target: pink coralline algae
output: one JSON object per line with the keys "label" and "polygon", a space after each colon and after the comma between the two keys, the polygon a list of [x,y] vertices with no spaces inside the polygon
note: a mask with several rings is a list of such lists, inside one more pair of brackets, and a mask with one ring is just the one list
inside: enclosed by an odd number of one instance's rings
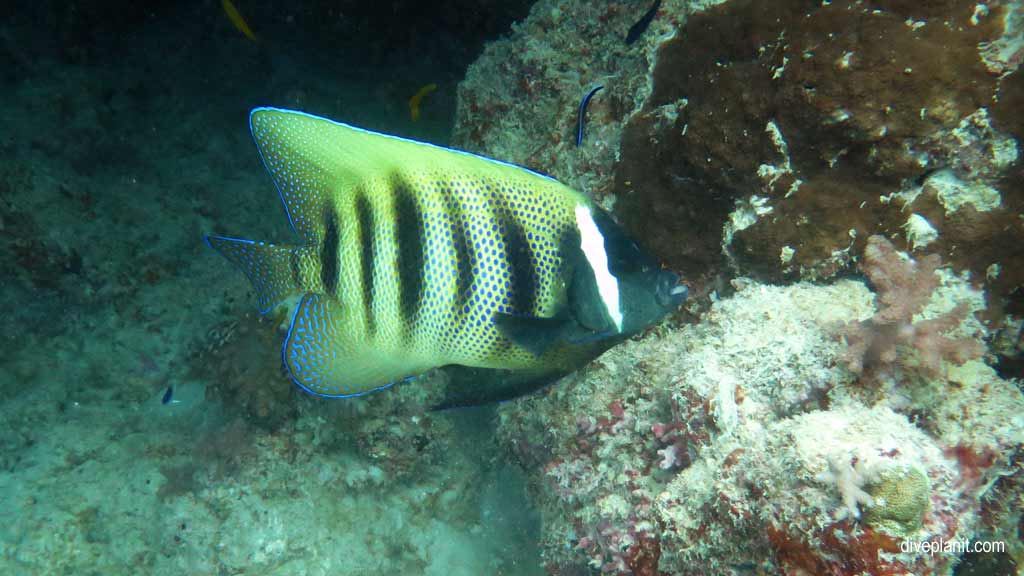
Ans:
{"label": "pink coralline algae", "polygon": [[[661,547],[658,525],[652,509],[652,501],[658,482],[652,481],[655,474],[662,476],[659,483],[690,464],[688,443],[700,440],[695,437],[688,438],[681,422],[652,422],[646,413],[653,404],[650,399],[629,397],[614,400],[604,405],[604,412],[593,417],[579,415],[573,418],[573,435],[564,451],[544,466],[545,489],[556,496],[561,506],[581,511],[596,505],[592,522],[576,524],[573,550],[585,557],[588,564],[606,574],[656,574],[661,555]],[[605,473],[611,470],[606,463],[610,457],[624,464],[615,470],[615,478],[606,477]],[[671,420],[675,416],[664,410],[659,416]],[[672,402],[658,403],[668,407]]]}

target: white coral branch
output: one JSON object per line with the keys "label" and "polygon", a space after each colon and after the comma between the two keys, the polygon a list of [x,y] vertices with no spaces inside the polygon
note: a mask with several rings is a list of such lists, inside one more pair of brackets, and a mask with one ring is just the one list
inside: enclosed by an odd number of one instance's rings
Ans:
{"label": "white coral branch", "polygon": [[836,519],[841,520],[848,517],[859,518],[861,506],[870,507],[874,505],[874,501],[871,495],[862,488],[875,479],[864,463],[863,459],[852,460],[848,454],[837,454],[828,459],[830,470],[819,476],[819,480],[834,483],[839,491],[842,505],[837,511]]}

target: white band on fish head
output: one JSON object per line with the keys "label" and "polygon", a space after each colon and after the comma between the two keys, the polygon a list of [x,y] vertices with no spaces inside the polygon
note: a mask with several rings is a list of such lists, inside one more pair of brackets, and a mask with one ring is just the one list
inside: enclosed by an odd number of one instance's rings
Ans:
{"label": "white band on fish head", "polygon": [[596,224],[589,208],[581,203],[575,207],[576,224],[581,236],[581,248],[594,274],[599,294],[608,315],[615,325],[617,331],[621,333],[623,318],[620,305],[618,281],[610,272],[604,242],[604,238]]}

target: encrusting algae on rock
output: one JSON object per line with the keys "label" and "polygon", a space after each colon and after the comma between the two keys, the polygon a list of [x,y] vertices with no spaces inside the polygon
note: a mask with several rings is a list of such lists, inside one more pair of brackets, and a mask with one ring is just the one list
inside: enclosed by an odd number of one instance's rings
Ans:
{"label": "encrusting algae on rock", "polygon": [[[1018,141],[1024,133],[1015,113],[1022,98],[1019,50],[993,68],[985,56],[1020,39],[1018,2],[930,4],[664,2],[651,30],[625,51],[611,31],[588,44],[576,42],[594,21],[619,22],[622,14],[581,3],[541,0],[513,35],[485,52],[461,84],[456,138],[460,145],[506,156],[583,184],[659,257],[694,281],[691,326],[666,322],[640,339],[616,347],[546,391],[499,407],[499,434],[509,454],[531,474],[534,498],[544,511],[543,552],[549,574],[567,574],[585,565],[603,574],[733,574],[740,570],[814,574],[951,574],[962,555],[954,549],[932,554],[900,549],[901,541],[993,540],[1006,542],[1006,555],[1024,563],[1020,537],[1024,403],[1019,384],[1019,306],[1012,297],[1022,286],[1020,252],[1006,249],[1024,242]],[[613,74],[588,122],[588,145],[569,152],[561,125],[579,111],[573,98],[598,79],[586,74]],[[499,73],[512,80],[496,88],[485,79]],[[867,280],[848,279],[860,269]]]}
{"label": "encrusting algae on rock", "polygon": [[[658,549],[657,569],[666,574],[731,574],[732,565],[749,563],[773,571],[839,574],[878,573],[949,574],[960,556],[952,550],[932,555],[899,549],[899,539],[989,539],[1013,542],[1021,510],[990,505],[990,498],[1019,498],[1013,458],[1024,442],[1024,399],[1016,385],[991,373],[962,394],[953,369],[934,376],[926,386],[950,391],[933,398],[923,413],[898,386],[879,394],[865,390],[841,360],[844,348],[834,334],[840,323],[870,318],[875,312],[872,294],[862,282],[846,280],[830,285],[797,284],[781,288],[743,281],[734,295],[715,303],[699,324],[665,329],[614,349],[541,395],[501,406],[499,433],[509,453],[532,474],[536,501],[544,510],[544,555],[551,573],[586,563],[606,574],[645,574],[637,560]],[[956,293],[955,301],[971,301],[972,289],[958,278],[943,276],[937,294]],[[926,306],[925,318],[950,310]]]}

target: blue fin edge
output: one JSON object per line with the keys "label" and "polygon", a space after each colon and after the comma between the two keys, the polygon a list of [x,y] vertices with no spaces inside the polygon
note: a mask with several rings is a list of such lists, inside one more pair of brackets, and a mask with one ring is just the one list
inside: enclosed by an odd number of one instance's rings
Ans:
{"label": "blue fin edge", "polygon": [[291,339],[296,317],[298,312],[302,307],[309,295],[307,293],[293,309],[291,318],[286,336],[281,351],[282,359],[282,363],[285,367],[289,379],[298,387],[308,394],[324,398],[335,399],[340,399],[364,396],[412,379],[415,376],[410,376],[398,381],[388,383],[373,389],[361,392],[349,394],[327,394],[315,391],[302,384],[294,375],[287,359],[287,350],[288,344]]}
{"label": "blue fin edge", "polygon": [[[236,241],[251,244],[259,244],[260,242],[248,239],[239,238],[212,234],[204,234],[202,238],[204,242],[210,249],[219,254],[231,263],[237,269],[245,275],[246,271],[240,266],[227,258],[210,243],[210,238],[223,239],[223,240]],[[263,310],[257,307],[258,313],[262,316],[266,315],[288,298],[286,297],[271,304]]]}
{"label": "blue fin edge", "polygon": [[[465,151],[383,133],[366,129],[301,111],[268,106],[254,108],[250,111],[249,118],[250,134],[257,146],[265,171],[270,174],[261,149],[253,131],[253,115],[261,111],[271,111],[299,115],[326,122],[368,134],[419,145],[468,156],[496,164],[524,171],[530,174],[558,183],[553,177],[537,172],[521,166]],[[274,183],[281,201],[284,206],[291,228],[298,235],[294,223],[283,194],[275,181]]]}

